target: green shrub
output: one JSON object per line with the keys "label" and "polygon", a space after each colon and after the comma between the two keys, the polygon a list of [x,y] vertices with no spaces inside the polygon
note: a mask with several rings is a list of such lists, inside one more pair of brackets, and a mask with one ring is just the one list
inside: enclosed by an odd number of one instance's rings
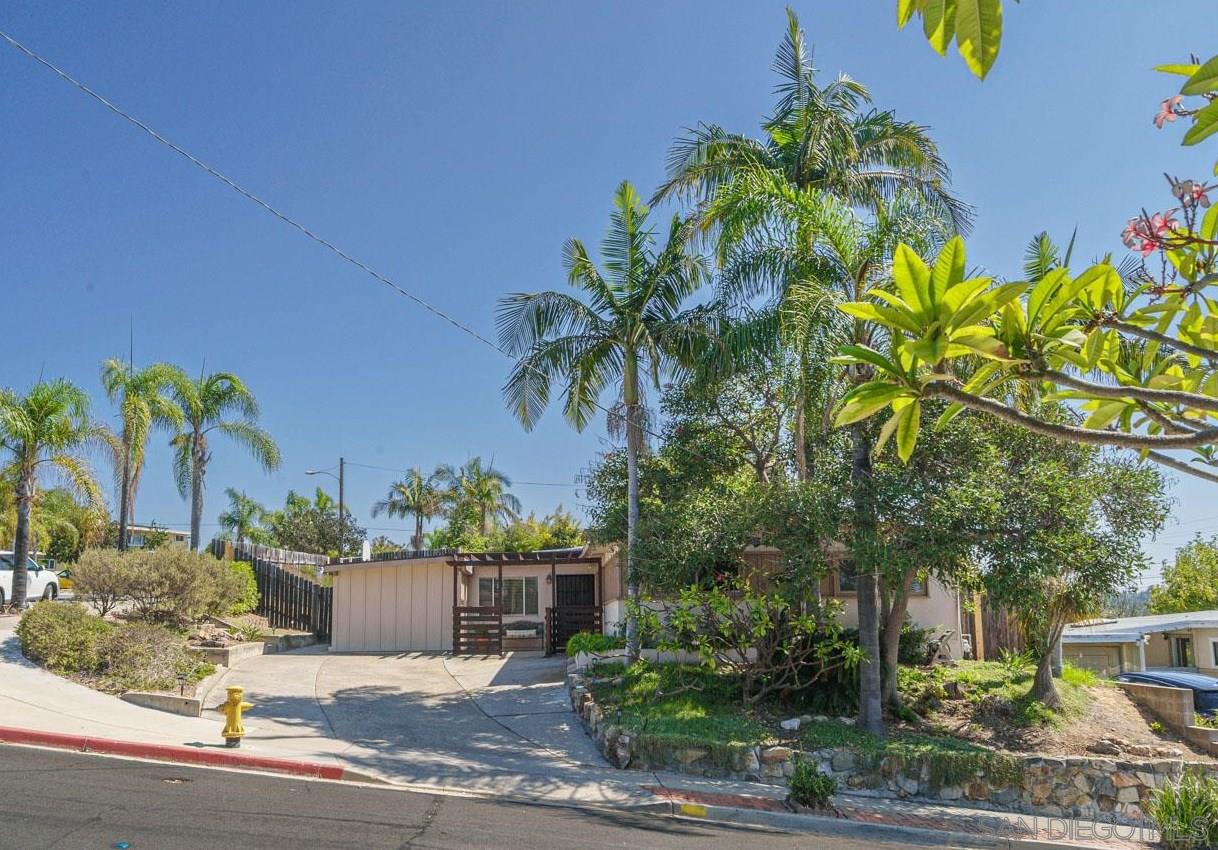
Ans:
{"label": "green shrub", "polygon": [[241,595],[228,611],[223,613],[235,615],[250,613],[256,610],[260,601],[260,596],[254,568],[251,563],[242,561],[229,562],[229,568],[240,580],[242,587]]}
{"label": "green shrub", "polygon": [[1099,679],[1095,672],[1089,669],[1072,665],[1068,663],[1063,663],[1061,679],[1065,682],[1072,685],[1082,687],[1093,687],[1099,685]]}
{"label": "green shrub", "polygon": [[570,638],[567,643],[566,652],[568,656],[575,657],[579,652],[600,653],[616,649],[624,648],[626,644],[625,638],[616,636],[585,632],[580,632]]}
{"label": "green shrub", "polygon": [[73,590],[77,597],[91,604],[97,613],[104,617],[124,601],[130,599],[135,566],[134,559],[114,549],[86,549],[73,570]]}
{"label": "green shrub", "polygon": [[114,627],[79,604],[41,601],[25,612],[16,630],[23,652],[27,658],[57,673],[95,672],[100,665],[100,644]]}
{"label": "green shrub", "polygon": [[116,627],[102,639],[99,646],[100,672],[103,688],[117,690],[163,690],[177,687],[179,675],[191,682],[202,657],[188,649],[182,637],[163,626],[133,621]]}
{"label": "green shrub", "polygon": [[821,773],[816,766],[801,759],[795,762],[793,772],[789,782],[789,799],[798,805],[812,808],[827,808],[833,795],[837,790],[837,781],[832,777]]}
{"label": "green shrub", "polygon": [[1195,713],[1194,724],[1201,727],[1212,729],[1218,729],[1218,714],[1207,714]]}
{"label": "green shrub", "polygon": [[1006,673],[1012,678],[1017,678],[1028,671],[1035,663],[1035,655],[1029,650],[1017,651],[1003,647],[999,654],[999,662]]}
{"label": "green shrub", "polygon": [[931,639],[937,630],[933,628],[923,628],[918,626],[907,616],[900,631],[898,649],[898,663],[902,665],[918,666],[925,665],[929,659],[929,647]]}
{"label": "green shrub", "polygon": [[242,574],[230,568],[228,564],[204,553],[194,553],[182,546],[172,545],[149,551],[141,550],[125,553],[134,562],[131,576],[130,597],[135,615],[145,622],[175,624],[194,621],[205,615],[222,615],[228,613],[245,598],[248,589]]}
{"label": "green shrub", "polygon": [[1153,793],[1147,811],[1158,825],[1161,835],[1161,843],[1171,850],[1190,850],[1201,847],[1218,847],[1218,778],[1186,775],[1177,782],[1169,784]]}

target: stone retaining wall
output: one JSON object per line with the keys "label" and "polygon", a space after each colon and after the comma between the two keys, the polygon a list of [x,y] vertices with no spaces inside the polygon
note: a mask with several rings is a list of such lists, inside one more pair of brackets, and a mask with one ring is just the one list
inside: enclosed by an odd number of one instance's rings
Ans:
{"label": "stone retaining wall", "polygon": [[866,796],[937,801],[1053,817],[1073,817],[1136,825],[1145,822],[1144,807],[1153,790],[1181,777],[1186,767],[1218,776],[1218,765],[1173,759],[1133,761],[1090,757],[1053,758],[1039,755],[1024,756],[990,751],[904,755],[870,753],[847,747],[801,752],[789,746],[698,746],[630,732],[617,725],[594,700],[584,677],[573,670],[567,678],[573,708],[607,760],[618,768],[677,772],[701,776],[786,785],[798,758],[816,765],[822,773],[835,777],[842,792]]}

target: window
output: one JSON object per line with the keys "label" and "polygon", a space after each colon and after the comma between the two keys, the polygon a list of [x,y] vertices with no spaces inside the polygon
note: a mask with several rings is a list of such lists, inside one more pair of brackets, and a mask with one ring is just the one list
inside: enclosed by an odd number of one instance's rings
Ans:
{"label": "window", "polygon": [[1214,668],[1218,668],[1218,638],[1213,638],[1210,642]]}
{"label": "window", "polygon": [[[539,615],[538,597],[538,579],[535,577],[503,578],[503,614],[508,615]],[[482,608],[495,606],[497,578],[478,578],[478,603]]]}
{"label": "window", "polygon": [[837,570],[837,590],[838,594],[853,594],[857,592],[857,576],[853,562],[849,561],[843,561],[839,563]]}

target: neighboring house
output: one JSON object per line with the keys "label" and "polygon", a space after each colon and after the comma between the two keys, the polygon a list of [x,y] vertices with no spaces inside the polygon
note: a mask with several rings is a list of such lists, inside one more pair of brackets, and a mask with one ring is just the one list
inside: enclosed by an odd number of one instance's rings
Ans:
{"label": "neighboring house", "polygon": [[[332,651],[453,651],[478,653],[513,649],[560,651],[569,636],[582,630],[618,633],[625,618],[625,589],[616,545],[521,553],[394,553],[327,566],[334,580]],[[954,632],[949,641],[954,658],[962,657],[960,598],[937,581],[911,585],[910,618],[921,627]],[[843,624],[852,627],[858,624],[853,578],[846,572],[836,572],[825,580],[822,593],[843,600]],[[773,573],[781,564],[781,554],[774,548],[747,547],[743,553],[747,568],[757,574]]]}
{"label": "neighboring house", "polygon": [[1062,640],[1063,658],[1106,675],[1120,672],[1153,669],[1177,669],[1192,670],[1210,675],[1218,675],[1218,610],[1095,620],[1072,624],[1065,629]]}
{"label": "neighboring house", "polygon": [[173,530],[154,525],[138,525],[132,524],[127,526],[127,547],[135,549],[144,548],[147,538],[152,535],[164,535],[165,544],[174,544],[189,545],[190,531]]}

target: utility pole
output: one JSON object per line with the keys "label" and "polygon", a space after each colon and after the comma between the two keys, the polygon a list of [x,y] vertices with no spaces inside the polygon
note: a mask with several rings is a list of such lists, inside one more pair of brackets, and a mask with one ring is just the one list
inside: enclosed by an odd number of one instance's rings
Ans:
{"label": "utility pole", "polygon": [[344,554],[345,528],[345,517],[344,513],[345,509],[344,489],[345,483],[345,459],[340,456],[338,482],[339,480],[339,489],[338,508],[339,514],[338,537],[338,555],[340,562]]}

